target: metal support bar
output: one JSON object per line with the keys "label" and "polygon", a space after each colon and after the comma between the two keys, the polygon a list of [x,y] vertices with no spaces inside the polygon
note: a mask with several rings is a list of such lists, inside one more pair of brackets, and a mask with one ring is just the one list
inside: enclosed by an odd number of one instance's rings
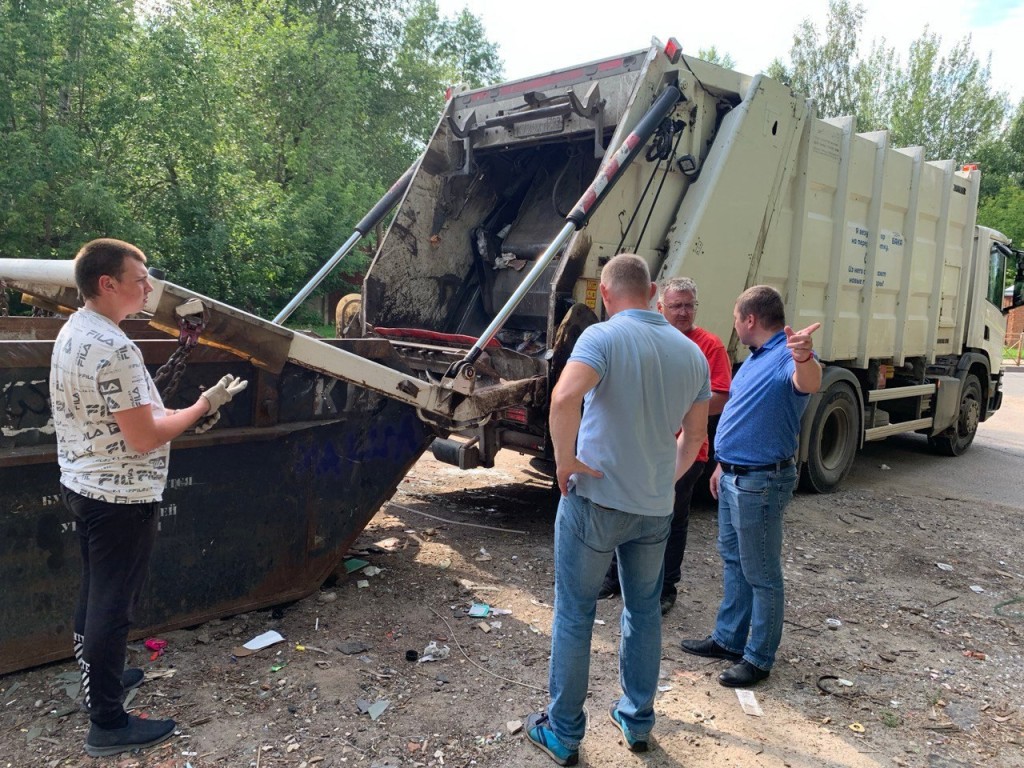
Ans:
{"label": "metal support bar", "polygon": [[405,193],[419,164],[417,159],[392,186],[389,190],[361,220],[355,227],[354,231],[345,242],[275,318],[273,322],[280,325],[295,311],[348,253],[360,239],[382,219],[397,203]]}
{"label": "metal support bar", "polygon": [[868,393],[867,402],[876,402],[900,399],[908,397],[929,396],[935,393],[936,389],[936,385],[933,383],[929,384],[915,385],[885,389],[872,390]]}
{"label": "metal support bar", "polygon": [[[151,275],[152,290],[143,311],[152,316],[150,324],[173,336],[178,336],[178,308],[190,301],[200,300],[208,318],[201,342],[227,350],[261,368],[276,373],[288,362],[346,381],[416,407],[421,412],[451,423],[470,426],[490,418],[492,412],[520,402],[535,382],[530,378],[476,391],[470,385],[459,395],[447,387],[432,383],[250,314]],[[58,292],[74,285],[73,261],[1,259],[0,277],[17,290]]]}
{"label": "metal support bar", "polygon": [[926,428],[931,427],[933,422],[932,418],[924,418],[916,420],[892,424],[881,427],[866,429],[864,435],[866,441],[870,441],[879,440],[892,435],[915,431]]}

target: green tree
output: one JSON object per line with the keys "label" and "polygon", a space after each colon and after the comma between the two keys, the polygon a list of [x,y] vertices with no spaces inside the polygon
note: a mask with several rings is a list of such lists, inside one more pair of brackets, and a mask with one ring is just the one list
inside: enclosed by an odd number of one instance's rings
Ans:
{"label": "green tree", "polygon": [[778,59],[773,62],[769,72],[815,100],[818,116],[856,115],[858,131],[889,129],[893,146],[923,145],[929,158],[965,161],[996,135],[1006,115],[1006,96],[991,89],[989,63],[982,64],[972,51],[970,35],[957,43],[946,56],[941,53],[941,38],[925,29],[922,35],[911,45],[906,66],[901,66],[899,56],[884,40],[873,42],[867,59],[858,59],[858,42],[865,10],[844,0],[830,0],[824,36],[820,34],[808,18],[801,23],[795,34],[788,67]]}
{"label": "green tree", "polygon": [[998,230],[1009,236],[1019,248],[1024,241],[1024,99],[1018,105],[1011,120],[1000,136],[984,144],[973,158],[978,161],[982,172],[981,193],[978,216],[978,223]]}
{"label": "green tree", "polygon": [[970,159],[978,163],[982,171],[981,198],[997,194],[1005,186],[1024,187],[1024,99],[1018,105],[1007,125],[1001,134],[981,144]]}
{"label": "green tree", "polygon": [[125,127],[131,123],[137,96],[131,85],[131,58],[136,45],[133,24],[133,4],[125,0],[95,0],[86,4],[53,2],[4,3],[0,8],[0,36],[5,54],[0,58],[0,256],[23,257],[71,256],[82,240],[113,228],[130,228],[130,215],[120,195],[121,183],[108,175],[124,148]]}
{"label": "green tree", "polygon": [[[351,232],[355,223],[420,153],[440,114],[445,86],[459,80],[478,85],[500,76],[500,64],[477,19],[467,12],[443,20],[433,0],[245,0],[175,0],[146,4],[142,15],[131,0],[51,0],[0,4],[0,32],[5,56],[0,57],[0,256],[70,256],[85,239],[108,234],[136,241],[177,282],[265,316],[276,312]],[[358,271],[372,245],[349,257],[349,271]],[[342,287],[344,278],[332,277],[326,288]]]}
{"label": "green tree", "polygon": [[790,84],[798,91],[814,99],[819,116],[826,117],[855,114],[858,106],[858,65],[856,59],[859,35],[865,10],[859,3],[853,6],[846,0],[829,0],[829,11],[823,40],[810,19],[805,19],[797,28],[791,50]]}
{"label": "green tree", "polygon": [[983,65],[971,50],[971,36],[967,36],[957,43],[946,56],[941,54],[941,37],[929,32],[926,26],[925,32],[911,45],[908,66],[897,75],[891,87],[883,91],[886,105],[882,112],[887,116],[893,139],[897,145],[919,144],[924,146],[930,158],[950,158],[963,163],[984,143],[994,136],[1003,122],[1007,109],[1006,94],[991,91],[990,68],[987,62]]}
{"label": "green tree", "polygon": [[978,213],[978,223],[998,230],[1011,239],[1018,249],[1024,241],[1024,189],[1019,186],[1009,184],[1004,186],[995,194],[986,198],[980,203]]}
{"label": "green tree", "polygon": [[697,58],[720,66],[727,69],[734,69],[736,65],[732,56],[727,52],[719,52],[716,46],[713,45],[708,48],[698,50]]}

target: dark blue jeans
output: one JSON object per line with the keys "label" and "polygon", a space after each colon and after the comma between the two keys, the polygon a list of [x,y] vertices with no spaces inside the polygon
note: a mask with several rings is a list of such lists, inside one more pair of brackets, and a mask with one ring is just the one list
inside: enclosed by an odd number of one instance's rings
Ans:
{"label": "dark blue jeans", "polygon": [[80,637],[83,686],[92,721],[101,727],[119,727],[124,721],[122,672],[125,664],[127,638],[135,606],[144,581],[157,530],[159,503],[116,504],[92,499],[61,486],[63,501],[74,516],[82,557],[82,577],[74,624],[77,643]]}

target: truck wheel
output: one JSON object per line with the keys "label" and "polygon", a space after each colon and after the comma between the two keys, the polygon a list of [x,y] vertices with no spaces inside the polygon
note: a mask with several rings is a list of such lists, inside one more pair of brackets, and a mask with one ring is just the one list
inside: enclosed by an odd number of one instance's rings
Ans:
{"label": "truck wheel", "polygon": [[820,401],[813,420],[806,464],[801,475],[800,485],[803,490],[821,493],[829,493],[835,490],[852,466],[856,453],[859,440],[859,407],[854,393],[846,383],[836,382],[830,386]]}
{"label": "truck wheel", "polygon": [[969,373],[963,383],[958,416],[956,422],[944,432],[928,438],[930,446],[940,455],[959,456],[971,446],[976,434],[981,412],[981,385],[977,376]]}

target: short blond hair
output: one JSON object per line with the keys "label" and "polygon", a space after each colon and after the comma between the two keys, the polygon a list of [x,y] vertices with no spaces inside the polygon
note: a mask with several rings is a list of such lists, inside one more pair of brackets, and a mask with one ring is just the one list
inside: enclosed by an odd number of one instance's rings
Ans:
{"label": "short blond hair", "polygon": [[606,263],[601,273],[601,283],[610,291],[619,296],[641,297],[645,300],[649,298],[651,282],[649,269],[646,262],[635,254],[622,253],[615,256]]}

